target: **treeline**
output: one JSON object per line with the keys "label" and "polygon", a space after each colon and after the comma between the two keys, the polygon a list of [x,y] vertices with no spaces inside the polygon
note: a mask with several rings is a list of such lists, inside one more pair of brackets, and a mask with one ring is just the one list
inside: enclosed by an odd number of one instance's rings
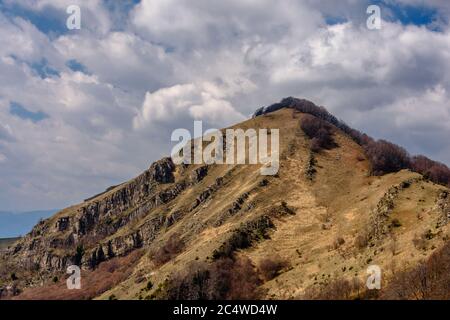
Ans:
{"label": "treeline", "polygon": [[330,124],[338,128],[349,136],[364,149],[372,168],[372,175],[383,175],[389,173],[397,172],[403,169],[408,169],[421,174],[432,181],[443,185],[450,186],[450,170],[445,164],[434,161],[422,155],[412,156],[403,148],[393,143],[383,140],[375,140],[366,134],[354,129],[347,125],[344,121],[340,120],[330,113],[323,106],[318,106],[307,100],[290,97],[284,99],[279,103],[257,110],[254,116],[257,116],[276,111],[282,108],[290,108],[302,113],[310,115],[305,117],[301,124],[301,128],[311,140],[311,147],[314,152],[318,152],[323,149],[331,149],[336,145],[333,139],[333,130]]}
{"label": "treeline", "polygon": [[422,155],[412,157],[411,165],[411,169],[416,172],[423,174],[427,178],[434,182],[450,186],[450,169],[446,165],[429,159]]}
{"label": "treeline", "polygon": [[333,138],[332,126],[325,121],[310,115],[306,115],[303,119],[301,123],[301,128],[305,133],[311,140],[311,150],[314,152],[318,152],[322,149],[331,149],[337,146]]}

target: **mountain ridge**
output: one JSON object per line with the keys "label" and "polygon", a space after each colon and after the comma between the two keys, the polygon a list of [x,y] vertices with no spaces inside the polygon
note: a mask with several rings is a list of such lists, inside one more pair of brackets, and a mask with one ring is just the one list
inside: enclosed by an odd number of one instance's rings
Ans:
{"label": "mountain ridge", "polygon": [[[231,128],[280,128],[280,173],[272,177],[259,176],[259,165],[175,165],[169,157],[154,163],[141,175],[78,205],[65,209],[38,225],[3,256],[3,263],[9,266],[3,270],[3,280],[19,265],[25,266],[26,273],[18,274],[17,286],[24,291],[18,298],[38,297],[49,293],[43,289],[29,287],[45,279],[51,287],[51,278],[63,274],[68,264],[80,264],[92,278],[101,268],[139,252],[144,254],[132,262],[125,276],[116,283],[85,294],[86,298],[106,298],[113,295],[120,298],[172,298],[170,287],[187,280],[179,274],[188,272],[196,263],[205,263],[200,267],[213,274],[218,263],[227,264],[229,268],[245,268],[255,282],[248,287],[261,289],[261,297],[297,298],[345,274],[344,268],[351,271],[352,277],[361,281],[368,261],[378,260],[383,267],[389,269],[388,262],[394,257],[412,267],[421,259],[430,256],[446,242],[450,213],[450,199],[448,190],[439,179],[446,173],[435,176],[434,165],[441,169],[440,163],[423,161],[421,168],[399,147],[384,141],[376,141],[339,121],[324,108],[306,100],[287,98],[276,104],[256,111],[254,117]],[[255,273],[268,269],[267,265],[281,265],[274,278]],[[229,292],[217,298],[245,298],[245,292]],[[274,262],[267,257],[270,252],[280,260]],[[62,283],[55,292],[64,292]],[[433,236],[427,239],[428,229]],[[234,281],[230,275],[230,288]],[[378,171],[374,174],[374,163]]]}

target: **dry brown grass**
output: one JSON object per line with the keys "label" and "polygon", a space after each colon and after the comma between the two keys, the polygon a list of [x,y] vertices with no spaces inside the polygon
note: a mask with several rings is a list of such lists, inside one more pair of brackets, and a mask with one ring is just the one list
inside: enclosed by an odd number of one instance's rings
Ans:
{"label": "dry brown grass", "polygon": [[[391,187],[419,175],[407,170],[379,177],[370,176],[370,166],[363,149],[350,138],[338,130],[332,133],[338,147],[315,154],[315,173],[313,181],[306,179],[305,174],[311,152],[309,140],[302,130],[298,130],[303,114],[298,114],[293,119],[291,110],[280,110],[279,112],[249,120],[233,128],[280,128],[280,154],[287,155],[281,162],[279,174],[274,177],[267,177],[268,185],[258,186],[261,177],[258,165],[232,166],[210,166],[207,176],[199,183],[190,187],[174,201],[150,210],[143,219],[122,228],[114,236],[127,235],[131,228],[139,228],[147,222],[174,212],[182,212],[178,220],[156,234],[153,244],[167,244],[170,234],[178,233],[187,245],[180,251],[170,249],[162,251],[162,263],[156,264],[147,254],[139,265],[139,272],[117,284],[114,280],[113,289],[103,293],[101,297],[106,299],[113,294],[119,298],[137,299],[146,281],[150,280],[156,288],[163,285],[167,277],[178,274],[183,280],[183,271],[192,270],[192,263],[210,260],[223,243],[227,243],[236,229],[282,201],[296,210],[296,214],[273,218],[273,225],[260,240],[231,246],[229,251],[258,263],[271,254],[279,254],[289,262],[290,267],[278,274],[274,281],[266,281],[261,287],[269,293],[257,297],[285,299],[299,296],[307,287],[314,286],[320,288],[334,278],[350,279],[349,287],[343,282],[334,284],[343,296],[357,296],[358,292],[349,294],[347,288],[353,286],[352,277],[363,279],[369,261],[386,269],[394,259],[399,267],[408,264],[413,267],[423,258],[442,246],[442,239],[449,229],[449,225],[437,231],[435,227],[439,213],[436,208],[435,201],[438,194],[444,188],[425,181],[415,183],[400,193],[394,201],[394,208],[386,219],[386,227],[396,218],[402,225],[391,229],[397,237],[395,248],[390,246],[391,240],[387,234],[378,239],[370,238],[370,220],[371,210]],[[244,263],[241,267],[231,266],[228,259],[218,259],[224,263],[225,272],[214,271],[218,276],[214,279],[228,279],[224,284],[232,284],[232,292],[226,298],[247,296],[247,292],[257,288],[259,274],[253,281],[246,282],[237,271],[235,275],[230,270],[246,271],[240,273],[255,277],[256,267]],[[218,227],[211,224],[235,201],[237,196],[249,192],[248,204]],[[199,195],[220,177],[225,181],[218,191],[193,210],[189,210]],[[431,228],[434,235],[443,234],[426,241],[428,250],[417,250],[411,241],[416,233],[420,235]],[[98,288],[84,297],[91,297],[111,285],[108,279],[97,278],[108,285],[94,284]],[[177,171],[176,177],[178,182],[188,175],[192,167]],[[328,250],[339,237],[345,238],[345,243],[336,242],[337,250]],[[324,223],[328,224],[325,231],[321,227]],[[416,218],[419,212],[422,219]]]}
{"label": "dry brown grass", "polygon": [[353,278],[352,280],[344,279],[337,279],[326,284],[319,286],[314,286],[308,287],[305,291],[305,293],[302,297],[302,299],[309,300],[342,300],[361,299],[362,295],[365,291],[364,284],[357,278]]}

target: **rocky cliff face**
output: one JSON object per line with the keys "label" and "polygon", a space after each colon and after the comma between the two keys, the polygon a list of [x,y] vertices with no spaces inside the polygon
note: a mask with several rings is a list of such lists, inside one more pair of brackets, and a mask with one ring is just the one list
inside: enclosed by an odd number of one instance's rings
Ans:
{"label": "rocky cliff face", "polygon": [[441,212],[441,216],[439,220],[439,225],[441,226],[446,225],[449,223],[450,219],[450,194],[448,190],[443,190],[439,195],[436,202],[437,209]]}
{"label": "rocky cliff face", "polygon": [[[188,171],[182,179],[175,181],[174,174],[176,167],[170,158],[165,158],[152,164],[150,168],[135,179],[89,200],[71,210],[61,212],[54,218],[41,222],[27,235],[12,247],[5,255],[6,259],[11,260],[29,270],[41,270],[45,272],[57,272],[64,271],[69,265],[79,264],[86,268],[95,268],[99,263],[117,256],[122,256],[134,250],[150,244],[163,227],[168,227],[175,223],[182,213],[178,211],[167,215],[161,214],[149,217],[150,212],[176,199],[178,195],[190,187],[201,182],[208,172],[208,166],[201,166],[187,170],[187,166],[181,166],[179,170]],[[190,210],[192,210],[206,199],[215,186],[211,186],[198,197]],[[141,222],[139,226],[135,228],[129,227],[137,222]],[[215,185],[220,185],[220,178]]]}
{"label": "rocky cliff face", "polygon": [[371,240],[376,240],[380,239],[385,236],[389,233],[389,221],[390,215],[393,211],[395,207],[395,203],[397,198],[402,191],[412,186],[412,184],[417,183],[423,180],[421,176],[420,178],[414,178],[403,181],[400,184],[392,186],[382,197],[378,202],[376,208],[371,212],[370,223],[370,230],[368,236]]}
{"label": "rocky cliff face", "polygon": [[122,255],[136,248],[140,247],[147,241],[151,240],[164,223],[164,218],[154,219],[147,222],[134,232],[106,240],[133,221],[140,218],[152,209],[174,199],[187,185],[182,183],[174,183],[174,174],[175,166],[170,158],[165,158],[151,165],[149,169],[133,180],[83,204],[73,209],[59,214],[54,218],[39,223],[33,230],[6,253],[6,257],[29,269],[56,270],[63,270],[78,259],[76,250],[77,246],[83,253],[81,260],[82,265],[88,267],[95,267],[99,262],[117,255]]}

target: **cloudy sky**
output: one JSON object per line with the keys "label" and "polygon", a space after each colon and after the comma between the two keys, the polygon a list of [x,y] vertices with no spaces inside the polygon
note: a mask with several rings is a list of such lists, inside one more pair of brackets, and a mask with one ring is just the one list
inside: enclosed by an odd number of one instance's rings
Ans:
{"label": "cloudy sky", "polygon": [[[287,96],[304,97],[324,106],[351,125],[377,138],[384,138],[405,146],[412,153],[423,153],[434,159],[450,164],[450,0],[392,0],[376,1],[354,0],[283,0],[145,0],[139,1],[91,0],[0,0],[0,210],[32,210],[65,207],[136,175],[147,168],[151,162],[169,154],[171,147],[170,134],[174,128],[192,128],[194,119],[204,121],[206,127],[223,127],[247,118],[258,107],[276,102]],[[381,6],[382,25],[380,30],[368,30],[366,9],[371,3]],[[66,29],[67,7],[77,3],[81,9],[81,30]]]}

